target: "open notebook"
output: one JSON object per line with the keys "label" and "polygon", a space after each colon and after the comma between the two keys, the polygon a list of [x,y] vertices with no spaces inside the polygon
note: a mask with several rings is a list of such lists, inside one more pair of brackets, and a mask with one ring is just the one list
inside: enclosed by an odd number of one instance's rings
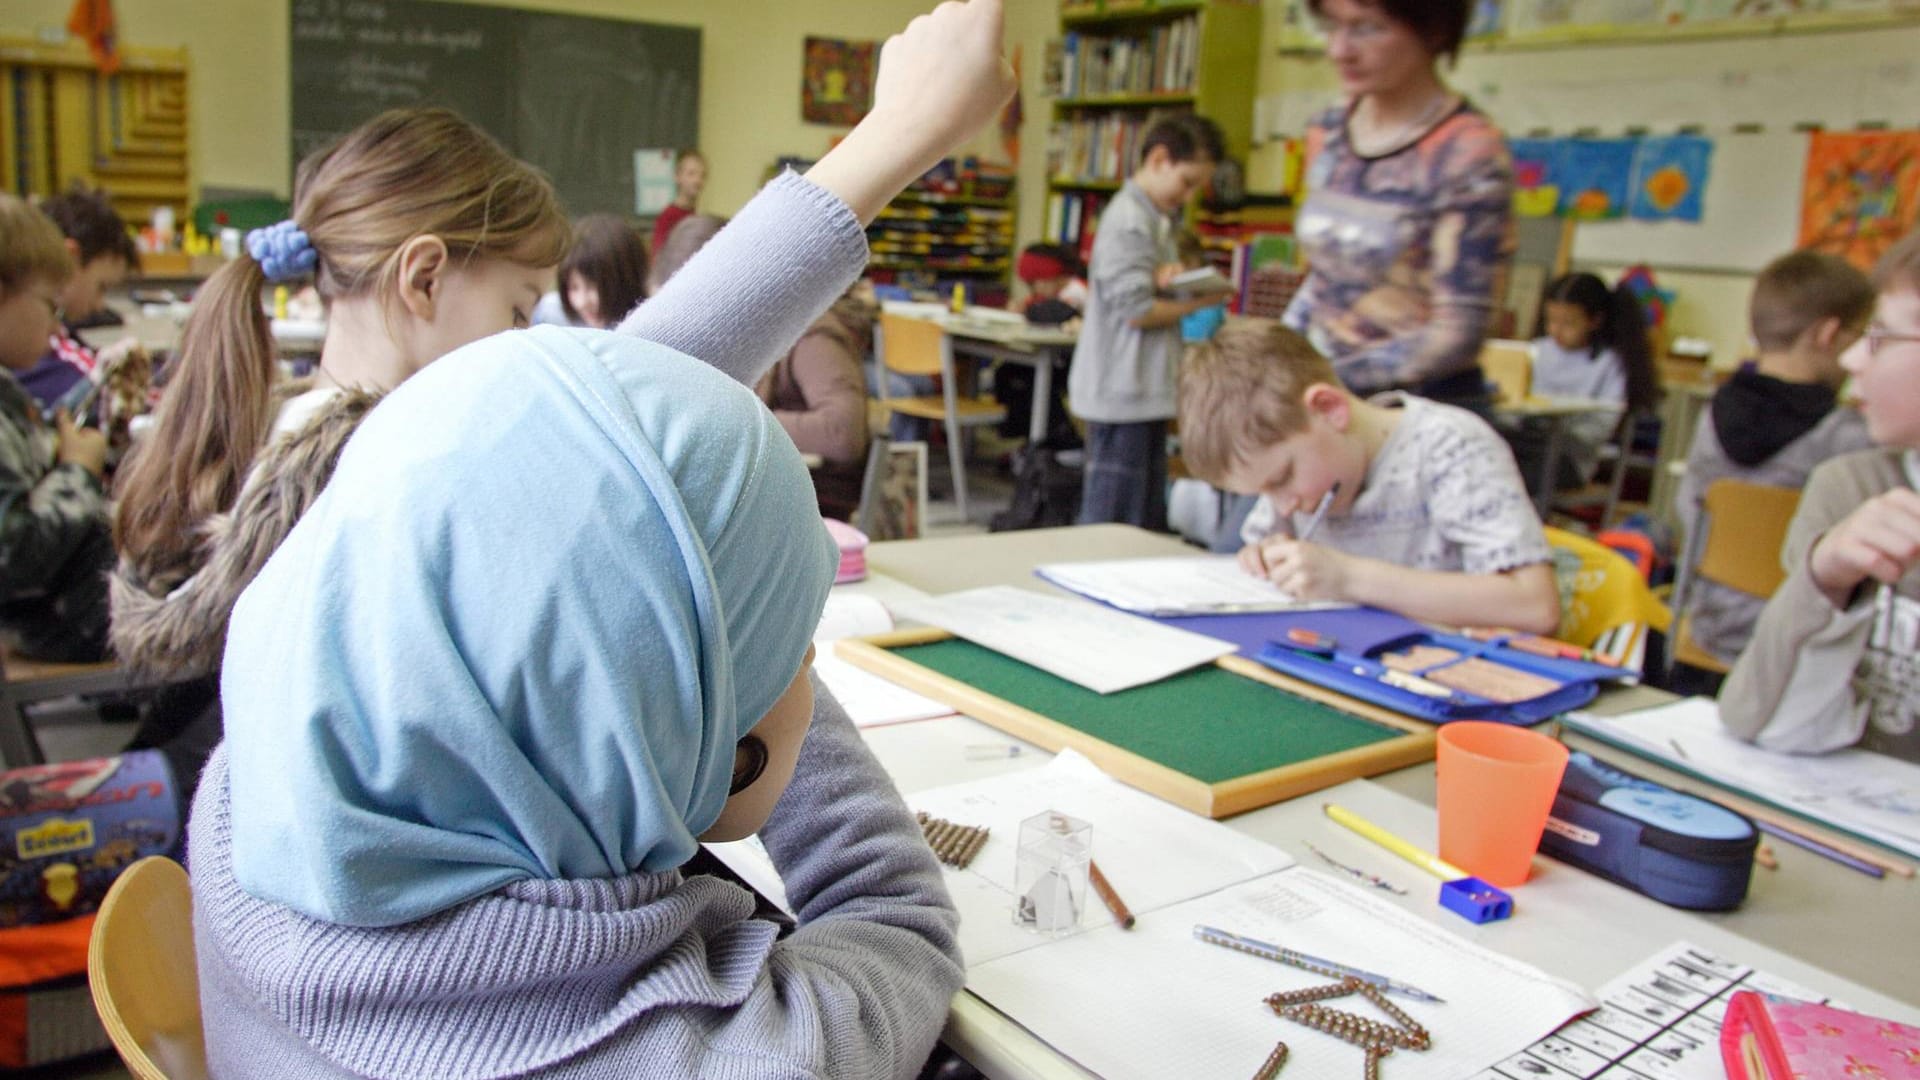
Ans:
{"label": "open notebook", "polygon": [[1201,615],[1330,609],[1353,605],[1300,601],[1266,581],[1243,572],[1231,555],[1157,557],[1043,564],[1035,569],[1037,575],[1067,590],[1129,612],[1153,616]]}

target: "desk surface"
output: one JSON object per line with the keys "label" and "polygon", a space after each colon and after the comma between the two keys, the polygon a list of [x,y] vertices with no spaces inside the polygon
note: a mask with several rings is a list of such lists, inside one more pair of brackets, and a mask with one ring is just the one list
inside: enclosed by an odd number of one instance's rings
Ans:
{"label": "desk surface", "polygon": [[[1737,912],[1704,916],[1670,908],[1549,859],[1536,859],[1534,880],[1517,892],[1522,914],[1507,923],[1475,928],[1440,911],[1412,866],[1404,867],[1396,880],[1414,891],[1405,902],[1410,909],[1484,944],[1594,988],[1674,939],[1683,938],[1825,990],[1863,1009],[1920,1021],[1920,981],[1920,882],[1893,877],[1878,882],[1790,846],[1775,844],[1780,870],[1756,870],[1748,900]],[[1192,549],[1172,538],[1122,526],[1099,526],[874,544],[867,552],[871,571],[932,594],[999,583],[1055,592],[1030,572],[1040,561],[1190,554]],[[868,740],[902,788],[908,792],[1037,765],[1047,759],[1042,751],[988,764],[965,761],[966,744],[1009,740],[1008,736],[962,716],[868,730]],[[1433,765],[1425,764],[1342,787],[1339,800],[1418,840],[1432,835]],[[962,995],[948,1037],[992,1074],[1029,1073],[1036,1062],[1031,1038],[997,1014]],[[1227,825],[1278,844],[1300,858],[1314,858],[1296,841],[1308,837],[1332,852],[1315,796],[1229,818]],[[1680,786],[1705,787],[1572,734],[1569,743],[1620,761],[1636,772]],[[1603,700],[1622,710],[1659,701],[1657,690],[1627,690]]]}

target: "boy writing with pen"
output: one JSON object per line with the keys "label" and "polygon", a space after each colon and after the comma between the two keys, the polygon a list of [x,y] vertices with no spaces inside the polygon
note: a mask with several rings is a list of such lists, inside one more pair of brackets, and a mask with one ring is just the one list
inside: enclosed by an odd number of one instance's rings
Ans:
{"label": "boy writing with pen", "polygon": [[1227,491],[1260,496],[1242,528],[1241,566],[1300,599],[1342,601],[1381,607],[1418,620],[1451,625],[1498,625],[1549,635],[1559,623],[1559,603],[1549,547],[1510,452],[1490,425],[1463,409],[1395,392],[1363,400],[1343,388],[1328,361],[1303,338],[1270,319],[1232,319],[1208,342],[1192,347],[1182,369],[1179,410],[1183,457],[1193,475]]}

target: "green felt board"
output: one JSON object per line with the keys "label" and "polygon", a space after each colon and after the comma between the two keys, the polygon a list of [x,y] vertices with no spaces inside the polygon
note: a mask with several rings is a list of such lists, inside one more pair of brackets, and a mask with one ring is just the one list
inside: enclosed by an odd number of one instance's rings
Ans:
{"label": "green felt board", "polygon": [[1201,781],[1212,784],[1402,737],[1407,732],[1355,716],[1211,665],[1147,685],[1105,696],[968,641],[952,639],[891,650],[898,656]]}

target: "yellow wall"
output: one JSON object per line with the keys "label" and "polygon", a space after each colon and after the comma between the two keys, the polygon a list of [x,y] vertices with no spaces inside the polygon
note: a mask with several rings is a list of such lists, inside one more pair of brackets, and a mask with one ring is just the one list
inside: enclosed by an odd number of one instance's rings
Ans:
{"label": "yellow wall", "polygon": [[[704,208],[732,214],[748,199],[775,158],[783,154],[818,156],[841,129],[801,123],[799,111],[803,39],[807,34],[880,40],[932,5],[929,0],[526,0],[506,6],[701,26],[703,34],[700,128],[711,171]],[[263,189],[285,196],[290,192],[287,0],[139,0],[115,5],[123,41],[133,45],[189,46],[192,65],[192,143],[196,181],[202,186]],[[71,0],[10,0],[0,7],[0,35],[28,36],[64,24]],[[1050,26],[1057,10],[1051,0],[1010,0],[1010,22]],[[1031,76],[1037,96],[1037,42]]]}

